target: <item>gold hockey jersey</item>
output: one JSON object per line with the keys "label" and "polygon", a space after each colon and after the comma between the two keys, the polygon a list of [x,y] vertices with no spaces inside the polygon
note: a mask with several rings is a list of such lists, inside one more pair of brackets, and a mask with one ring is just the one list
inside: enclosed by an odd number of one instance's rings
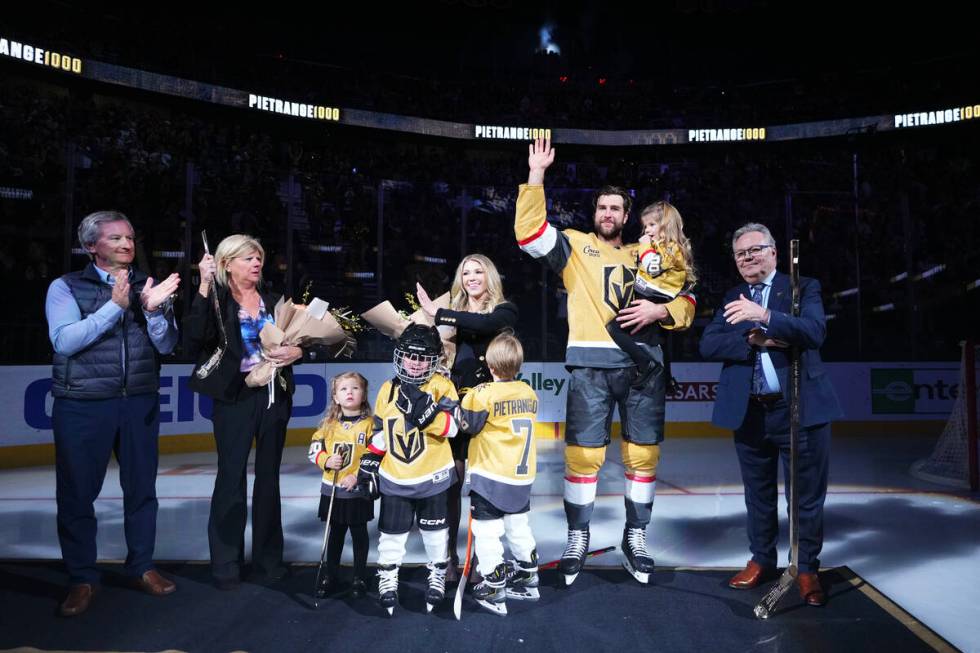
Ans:
{"label": "gold hockey jersey", "polygon": [[374,419],[369,415],[351,419],[344,417],[339,420],[330,422],[321,427],[313,434],[308,453],[309,460],[323,471],[321,486],[321,494],[331,495],[334,475],[334,470],[323,470],[324,463],[332,454],[340,454],[343,460],[342,466],[337,472],[338,485],[335,493],[338,498],[351,498],[361,495],[355,491],[349,492],[340,487],[339,481],[348,475],[357,475],[360,461],[370,442],[373,432]]}
{"label": "gold hockey jersey", "polygon": [[635,287],[636,293],[642,297],[661,303],[674,299],[683,290],[687,280],[687,271],[685,261],[678,244],[672,241],[663,241],[649,244],[639,244],[638,269]]}
{"label": "gold hockey jersey", "polygon": [[440,374],[435,374],[419,388],[432,396],[440,410],[434,421],[421,431],[410,422],[406,423],[405,416],[396,406],[399,381],[387,380],[380,389],[375,402],[374,433],[368,448],[371,452],[383,455],[379,470],[381,493],[410,498],[422,498],[435,495],[448,489],[456,479],[455,468],[448,437],[455,437],[458,427],[457,414],[459,402],[457,392],[451,381]]}
{"label": "gold hockey jersey", "polygon": [[[520,185],[516,208],[515,235],[521,249],[536,258],[541,258],[557,273],[561,275],[568,294],[568,321],[569,331],[566,358],[566,365],[602,368],[628,367],[634,364],[631,358],[616,345],[604,326],[633,300],[636,280],[638,243],[617,248],[603,242],[593,233],[584,233],[573,229],[558,230],[547,222],[544,186]],[[695,305],[693,296],[684,294],[664,305],[674,322],[663,327],[669,329],[685,329],[693,320]]]}
{"label": "gold hockey jersey", "polygon": [[531,489],[536,473],[536,451],[533,429],[538,407],[538,397],[528,384],[521,381],[497,381],[478,385],[462,399],[460,415],[461,430],[473,435],[468,448],[468,476],[470,488],[505,513],[514,513],[523,509],[530,501]]}

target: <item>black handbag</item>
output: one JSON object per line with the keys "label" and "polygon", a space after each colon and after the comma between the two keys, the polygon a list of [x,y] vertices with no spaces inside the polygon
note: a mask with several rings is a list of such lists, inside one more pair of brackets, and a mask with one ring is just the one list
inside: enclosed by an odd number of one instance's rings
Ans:
{"label": "black handbag", "polygon": [[218,346],[208,359],[198,367],[195,373],[198,379],[204,380],[213,373],[219,366],[227,350],[228,344],[227,335],[214,282],[212,282],[208,292],[214,310],[220,336],[220,342]]}

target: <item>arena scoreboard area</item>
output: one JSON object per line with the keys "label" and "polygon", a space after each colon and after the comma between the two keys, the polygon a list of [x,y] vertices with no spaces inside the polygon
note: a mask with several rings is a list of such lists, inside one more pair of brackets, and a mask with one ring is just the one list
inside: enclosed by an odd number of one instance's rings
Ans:
{"label": "arena scoreboard area", "polygon": [[445,138],[506,142],[550,138],[554,143],[597,146],[627,146],[744,143],[761,143],[879,132],[955,124],[980,118],[980,104],[969,104],[904,113],[782,125],[759,125],[725,126],[692,125],[686,128],[662,130],[603,130],[552,128],[544,125],[494,124],[469,124],[337,107],[337,100],[319,103],[229,88],[102,62],[73,54],[53,50],[38,43],[28,43],[0,35],[0,59],[44,68],[52,72],[120,86],[270,114],[276,118],[308,120],[324,123],[385,130]]}

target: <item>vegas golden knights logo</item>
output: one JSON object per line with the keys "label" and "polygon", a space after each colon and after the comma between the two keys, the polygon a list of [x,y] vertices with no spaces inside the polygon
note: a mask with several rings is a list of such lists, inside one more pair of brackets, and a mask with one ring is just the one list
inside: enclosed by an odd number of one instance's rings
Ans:
{"label": "vegas golden knights logo", "polygon": [[389,453],[401,462],[409,464],[421,456],[425,448],[425,439],[423,434],[415,427],[406,432],[403,418],[388,418],[387,430],[389,434]]}
{"label": "vegas golden knights logo", "polygon": [[615,313],[629,305],[633,298],[635,279],[635,271],[623,265],[610,265],[603,268],[603,298],[606,305]]}
{"label": "vegas golden knights logo", "polygon": [[334,443],[333,449],[333,453],[342,456],[341,470],[347,467],[352,463],[353,446],[351,443],[345,442]]}

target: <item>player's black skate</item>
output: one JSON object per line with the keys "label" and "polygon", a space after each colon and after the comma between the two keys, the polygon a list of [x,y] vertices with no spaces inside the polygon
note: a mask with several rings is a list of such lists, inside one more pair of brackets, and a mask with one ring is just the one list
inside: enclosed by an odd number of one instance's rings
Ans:
{"label": "player's black skate", "polygon": [[426,593],[426,602],[427,612],[431,612],[435,606],[442,602],[445,596],[445,592],[446,574],[449,562],[447,561],[436,563],[431,562],[427,564],[429,570],[428,583],[428,587]]}
{"label": "player's black skate", "polygon": [[583,567],[587,555],[590,538],[589,529],[569,529],[567,535],[567,542],[566,547],[559,562],[559,571],[564,576],[565,586],[570,586]]}
{"label": "player's black skate", "polygon": [[532,552],[530,561],[508,560],[506,595],[510,599],[535,601],[540,598],[538,587],[539,583],[538,572],[538,559],[536,550]]}
{"label": "player's black skate", "polygon": [[628,526],[624,530],[623,538],[621,546],[623,567],[639,582],[645,584],[649,584],[650,574],[655,570],[655,562],[646,547],[646,528],[632,528]]}
{"label": "player's black skate", "polygon": [[507,616],[506,602],[507,594],[507,563],[502,563],[473,588],[473,596],[478,605],[493,614],[500,616]]}
{"label": "player's black skate", "polygon": [[398,581],[399,567],[396,565],[379,565],[377,574],[378,576],[378,583],[379,601],[382,607],[386,609],[389,615],[393,615],[394,609],[398,602]]}

